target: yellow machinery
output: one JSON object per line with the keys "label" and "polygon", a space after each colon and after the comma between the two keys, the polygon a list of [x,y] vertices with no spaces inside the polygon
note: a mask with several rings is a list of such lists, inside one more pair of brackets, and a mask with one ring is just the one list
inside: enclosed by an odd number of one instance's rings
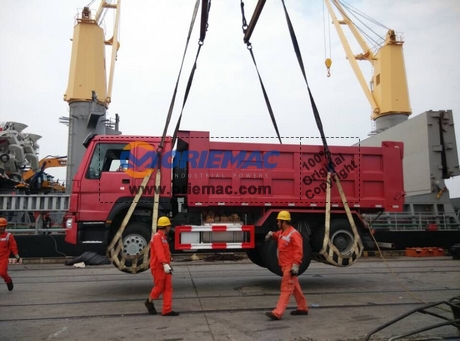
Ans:
{"label": "yellow machinery", "polygon": [[30,169],[23,173],[22,176],[23,183],[18,184],[16,187],[18,189],[24,189],[28,191],[32,191],[35,193],[45,193],[54,192],[65,193],[65,187],[58,182],[54,181],[51,176],[50,176],[43,172],[46,168],[55,167],[67,167],[67,156],[47,156],[39,161],[40,171],[34,173],[34,170]]}
{"label": "yellow machinery", "polygon": [[[65,156],[47,156],[39,161],[39,166],[42,171],[47,168],[54,167],[65,167],[67,164],[67,157]],[[24,172],[22,176],[24,181],[26,182],[30,180],[36,173],[31,169],[27,170],[29,171]]]}
{"label": "yellow machinery", "polygon": [[[69,135],[67,156],[68,160],[66,174],[67,191],[70,192],[70,185],[85,151],[82,142],[88,135],[93,133],[103,135],[118,134],[117,119],[114,130],[106,118],[106,112],[111,100],[112,89],[115,65],[118,50],[120,46],[118,38],[121,0],[101,0],[98,10],[93,13],[89,6],[96,0],[93,0],[79,13],[73,30],[72,49],[67,90],[64,95],[64,99],[69,105],[69,116],[61,118],[61,122],[67,124],[69,128]],[[113,21],[113,31],[111,35],[104,30],[104,18],[109,11],[114,14]],[[106,46],[111,46],[111,56],[107,59],[111,64],[106,66]],[[107,79],[106,69],[109,73]],[[106,35],[111,38],[106,40]]]}
{"label": "yellow machinery", "polygon": [[[111,96],[116,55],[119,46],[118,37],[118,31],[120,0],[113,4],[109,3],[105,0],[101,2],[95,15],[93,16],[89,7],[85,7],[77,20],[77,24],[74,28],[71,60],[68,85],[64,98],[68,103],[92,100],[92,91],[95,91],[98,97],[98,102],[107,106],[111,101]],[[104,33],[101,24],[107,9],[116,9],[113,31],[113,37],[108,40],[104,40]],[[108,83],[106,79],[106,74],[105,45],[111,45],[112,49],[110,70]]]}
{"label": "yellow machinery", "polygon": [[[339,0],[325,0],[329,12],[342,44],[346,53],[347,58],[372,108],[372,118],[376,123],[377,130],[384,130],[403,121],[407,120],[411,112],[403,52],[403,42],[401,38],[397,36],[394,30],[388,30],[386,37],[381,47],[374,53],[360,33],[355,25],[345,11]],[[358,54],[354,54],[340,25],[347,25],[361,48],[364,51]],[[366,60],[371,63],[373,70],[370,86],[368,86],[358,65],[357,60]],[[340,21],[335,14],[332,5],[335,6],[343,18]]]}

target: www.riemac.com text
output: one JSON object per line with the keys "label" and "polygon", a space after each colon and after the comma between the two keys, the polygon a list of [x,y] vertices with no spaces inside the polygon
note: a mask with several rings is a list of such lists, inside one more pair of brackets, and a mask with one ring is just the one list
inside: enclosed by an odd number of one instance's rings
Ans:
{"label": "www.riemac.com text", "polygon": [[143,190],[143,194],[153,194],[168,195],[173,193],[190,194],[198,195],[202,194],[207,195],[271,195],[272,191],[271,186],[266,186],[262,185],[258,186],[251,185],[247,186],[242,185],[235,188],[230,185],[225,186],[203,185],[202,186],[196,185],[188,185],[186,186],[175,186],[171,187],[163,186],[129,186],[130,194],[134,195],[140,192],[141,188]]}

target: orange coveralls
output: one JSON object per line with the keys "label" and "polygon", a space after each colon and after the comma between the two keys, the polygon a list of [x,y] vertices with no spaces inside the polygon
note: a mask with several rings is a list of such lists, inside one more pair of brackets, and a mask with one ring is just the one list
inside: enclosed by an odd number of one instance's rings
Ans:
{"label": "orange coveralls", "polygon": [[11,233],[5,231],[5,232],[0,235],[0,277],[4,278],[5,283],[9,283],[12,281],[7,272],[8,268],[8,260],[11,252],[16,256],[18,253],[18,249],[16,241]]}
{"label": "orange coveralls", "polygon": [[173,291],[172,286],[172,278],[171,274],[165,274],[162,263],[166,263],[169,264],[171,259],[170,251],[167,237],[164,230],[158,230],[152,238],[150,246],[151,247],[150,254],[150,267],[154,282],[154,286],[151,291],[150,298],[154,300],[158,299],[161,294],[163,295],[163,300],[162,315],[166,314],[172,311],[172,295]]}
{"label": "orange coveralls", "polygon": [[290,271],[293,264],[301,265],[303,256],[303,242],[302,237],[298,231],[292,226],[285,231],[280,230],[274,233],[272,237],[278,244],[278,252],[279,264],[282,270],[281,293],[276,307],[272,312],[276,317],[281,318],[284,313],[289,302],[290,296],[293,294],[297,304],[297,310],[308,311],[308,308],[306,299],[302,292],[297,276],[292,276]]}

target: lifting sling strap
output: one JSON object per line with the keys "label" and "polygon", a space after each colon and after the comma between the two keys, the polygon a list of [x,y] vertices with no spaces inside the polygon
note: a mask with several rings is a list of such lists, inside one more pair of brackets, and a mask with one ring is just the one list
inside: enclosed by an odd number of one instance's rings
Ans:
{"label": "lifting sling strap", "polygon": [[291,38],[296,55],[302,74],[306,84],[312,108],[316,123],[320,134],[324,149],[325,154],[328,158],[328,169],[333,170],[333,165],[327,142],[319,113],[308,83],[304,66],[300,50],[294,30],[294,29],[285,5],[284,0],[282,0],[283,7],[285,14],[288,27]]}
{"label": "lifting sling strap", "polygon": [[[326,191],[325,233],[321,249],[317,254],[313,254],[313,258],[317,261],[336,266],[347,266],[353,264],[361,255],[364,249],[364,247],[360,238],[355,224],[339,179],[336,173],[328,172],[326,182],[327,186]],[[330,231],[331,195],[331,183],[332,179],[331,176],[333,176],[337,184],[338,190],[345,208],[348,220],[349,220],[354,236],[352,246],[347,254],[343,254],[338,250],[336,246],[332,244],[329,237]]]}
{"label": "lifting sling strap", "polygon": [[[131,204],[125,217],[107,249],[107,256],[118,269],[128,269],[132,274],[145,270],[149,268],[149,259],[148,254],[150,251],[150,242],[138,255],[124,255],[123,249],[122,235],[141,197],[144,189],[154,172],[154,169],[150,169],[145,176]],[[196,0],[196,2],[189,30],[181,65],[169,109],[161,141],[157,151],[157,156],[155,185],[154,204],[152,215],[152,237],[156,233],[159,207],[159,199],[161,180],[161,159],[166,137],[174,106],[178,86],[183,65],[193,27],[195,22],[200,0]],[[125,264],[127,260],[131,262],[131,266],[128,268]],[[142,256],[143,262],[138,266],[138,261]],[[191,84],[191,80],[189,80],[189,84],[187,88],[187,95]],[[174,136],[176,136],[179,124],[178,122]],[[174,140],[171,148],[174,148]],[[205,8],[209,9],[208,4]],[[209,0],[201,0],[204,2]],[[186,99],[184,102],[184,108]]]}
{"label": "lifting sling strap", "polygon": [[[188,33],[187,38],[186,46],[184,51],[178,76],[176,82],[169,108],[167,117],[164,128],[162,137],[162,141],[160,144],[160,148],[163,148],[164,144],[164,140],[167,134],[173,111],[177,93],[180,78],[188,46],[195,21],[197,14],[200,0],[196,0],[196,1],[192,18]],[[190,88],[188,84],[185,97],[187,97]],[[177,134],[175,133],[172,135],[174,136]],[[208,0],[202,0],[204,2]],[[191,83],[190,79],[188,83]],[[172,147],[173,149],[174,145],[173,143]],[[201,39],[201,32],[200,37]],[[207,16],[206,19],[207,21]],[[203,22],[203,17],[202,20]]]}
{"label": "lifting sling strap", "polygon": [[252,20],[248,29],[247,21],[245,17],[244,4],[243,0],[241,0],[242,25],[243,32],[245,35],[244,42],[245,42],[250,53],[258,75],[259,80],[263,94],[271,120],[277,135],[280,145],[282,142],[277,124],[266,90],[260,74],[258,68],[254,55],[251,42],[249,42],[250,36],[260,13],[265,2],[264,0],[259,0],[259,3],[256,9],[256,11],[253,22]]}
{"label": "lifting sling strap", "polygon": [[[351,212],[344,192],[332,161],[332,157],[327,144],[326,138],[319,113],[308,83],[300,50],[291,20],[287,11],[284,0],[282,2],[289,31],[298,62],[307,87],[312,108],[316,123],[321,136],[324,150],[324,155],[326,159],[326,166],[328,170],[326,184],[327,184],[326,197],[325,228],[325,233],[323,241],[323,245],[319,253],[315,256],[316,260],[322,261],[329,264],[333,264],[337,266],[347,266],[352,264],[356,259],[360,257],[364,248]],[[331,185],[332,177],[336,184],[349,222],[353,232],[354,240],[353,245],[347,254],[342,254],[332,243],[329,236],[330,232],[331,194]]]}
{"label": "lifting sling strap", "polygon": [[198,43],[198,47],[194,62],[187,84],[182,105],[181,111],[173,134],[172,143],[172,149],[175,146],[177,138],[177,134],[180,128],[181,120],[182,120],[183,112],[191,87],[196,69],[197,65],[197,61],[202,47],[204,43],[205,38],[208,25],[209,12],[211,5],[211,0],[202,0],[202,10],[201,25],[200,38]]}

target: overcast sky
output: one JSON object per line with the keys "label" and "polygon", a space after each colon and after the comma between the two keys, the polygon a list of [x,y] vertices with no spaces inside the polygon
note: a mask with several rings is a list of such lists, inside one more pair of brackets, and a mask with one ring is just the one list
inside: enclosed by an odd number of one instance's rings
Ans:
{"label": "overcast sky", "polygon": [[[63,0],[3,0],[0,15],[0,121],[17,121],[28,125],[27,132],[39,134],[40,156],[67,154],[67,127],[58,121],[59,116],[68,116],[68,104],[62,99],[67,87],[75,15],[90,1]],[[120,36],[121,45],[116,63],[113,93],[108,113],[111,118],[117,112],[121,118],[121,129],[124,134],[157,135],[162,132],[180,64],[194,4],[194,0],[123,0],[121,9]],[[208,31],[181,126],[185,130],[207,130],[215,137],[258,137],[275,136],[251,59],[242,38],[240,0],[212,2]],[[413,116],[428,110],[453,109],[457,136],[460,140],[460,74],[457,60],[460,53],[460,0],[348,0],[352,5],[385,26],[403,34],[406,68]],[[366,138],[371,129],[370,106],[348,62],[335,30],[327,21],[324,29],[323,0],[285,0],[298,38],[310,86],[323,121],[324,129],[330,144],[349,145]],[[281,133],[283,137],[311,137],[312,144],[320,144],[306,89],[292,46],[280,1],[267,1],[251,41],[253,48]],[[186,81],[196,52],[199,29],[196,25],[190,45],[170,131],[174,128],[180,110]],[[460,178],[447,181],[452,196],[460,196]],[[248,22],[257,0],[245,0]],[[324,61],[327,56],[332,59],[331,77],[327,77]],[[62,180],[66,177],[64,169],[48,171]],[[370,68],[361,62],[366,80],[370,80]],[[107,28],[110,33],[112,12],[107,14]],[[383,37],[387,30],[373,26]],[[92,6],[95,10],[100,2],[96,0]]]}

